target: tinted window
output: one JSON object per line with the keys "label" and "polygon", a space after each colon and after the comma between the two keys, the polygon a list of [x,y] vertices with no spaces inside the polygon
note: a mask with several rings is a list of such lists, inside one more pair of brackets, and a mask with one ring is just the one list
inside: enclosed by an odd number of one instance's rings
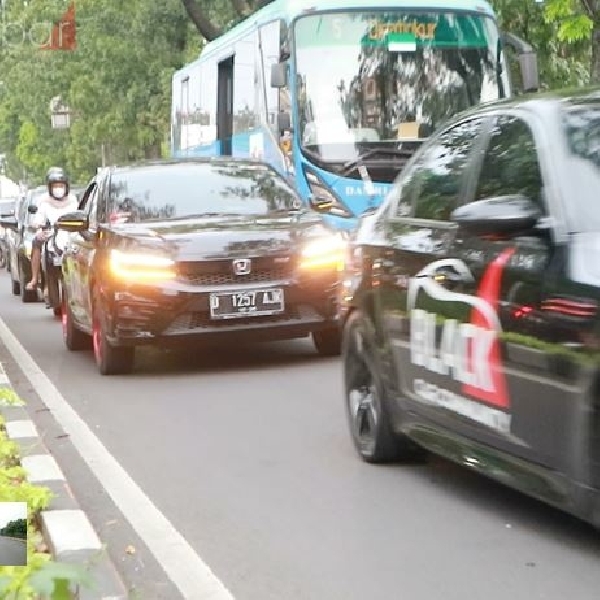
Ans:
{"label": "tinted window", "polygon": [[110,184],[110,209],[131,222],[184,218],[203,215],[207,213],[265,215],[272,211],[293,209],[297,197],[285,180],[267,166],[235,163],[209,164],[195,163],[145,167],[113,174]]}
{"label": "tinted window", "polygon": [[430,148],[421,167],[416,175],[419,185],[415,200],[414,217],[418,218],[444,221],[450,219],[450,214],[457,205],[462,182],[470,151],[480,130],[483,119],[473,119],[460,124],[441,134]]}
{"label": "tinted window", "polygon": [[485,154],[476,193],[476,200],[498,196],[522,194],[535,201],[543,208],[542,185],[542,177],[533,133],[527,123],[517,117],[509,116],[502,116],[496,122],[492,130],[488,148]]}
{"label": "tinted window", "polygon": [[411,216],[415,218],[442,221],[449,220],[452,210],[456,207],[470,151],[483,123],[483,119],[471,119],[447,130],[430,142],[415,163],[403,185],[398,191],[402,196],[396,210],[396,217]]}

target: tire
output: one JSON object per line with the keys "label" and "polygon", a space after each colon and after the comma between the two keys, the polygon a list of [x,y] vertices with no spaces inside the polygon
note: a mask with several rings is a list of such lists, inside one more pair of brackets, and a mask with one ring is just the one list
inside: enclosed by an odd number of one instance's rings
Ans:
{"label": "tire", "polygon": [[26,287],[28,282],[25,279],[25,275],[23,267],[21,261],[19,261],[19,284],[21,299],[23,303],[32,303],[38,301],[38,296],[37,287],[33,290],[28,290]]}
{"label": "tire", "polygon": [[72,312],[68,303],[64,288],[63,289],[63,301],[61,314],[62,320],[63,339],[68,350],[73,351],[79,351],[89,349],[92,345],[92,340],[90,336],[78,329],[73,319]]}
{"label": "tire", "polygon": [[10,277],[11,281],[11,290],[13,295],[18,296],[20,295],[21,287],[20,281],[13,279],[12,272]]}
{"label": "tire", "polygon": [[131,346],[115,346],[111,345],[106,336],[106,318],[99,304],[95,301],[93,311],[93,345],[94,357],[99,370],[102,375],[107,375],[128,374],[132,372],[135,360],[135,347]]}
{"label": "tire", "polygon": [[57,276],[52,276],[46,275],[46,285],[48,289],[48,299],[49,305],[53,307],[53,311],[55,316],[60,316],[62,308],[61,304],[60,293],[61,285],[60,281]]}
{"label": "tire", "polygon": [[363,461],[376,464],[416,458],[422,451],[406,437],[395,433],[392,428],[389,403],[376,357],[369,350],[369,337],[366,330],[364,318],[360,311],[355,311],[349,317],[343,331],[342,354],[345,401],[349,427],[353,443]]}
{"label": "tire", "polygon": [[313,332],[312,337],[315,347],[320,356],[327,357],[339,356],[341,351],[341,342],[342,334],[340,328],[332,328]]}

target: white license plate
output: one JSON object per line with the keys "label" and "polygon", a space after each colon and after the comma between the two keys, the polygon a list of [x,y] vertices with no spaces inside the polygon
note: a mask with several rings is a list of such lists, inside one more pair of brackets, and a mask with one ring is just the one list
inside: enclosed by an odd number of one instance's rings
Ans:
{"label": "white license plate", "polygon": [[214,293],[210,295],[210,313],[212,319],[230,319],[254,316],[267,316],[281,313],[285,310],[284,295],[284,290],[280,288],[265,289],[223,293]]}

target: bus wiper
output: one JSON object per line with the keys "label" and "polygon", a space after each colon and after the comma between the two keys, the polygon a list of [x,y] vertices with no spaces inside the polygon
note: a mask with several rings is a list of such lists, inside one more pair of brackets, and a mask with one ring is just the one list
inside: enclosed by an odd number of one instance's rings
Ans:
{"label": "bus wiper", "polygon": [[345,176],[360,166],[363,161],[368,160],[377,156],[410,159],[416,150],[414,149],[395,148],[385,147],[373,148],[367,150],[354,159],[344,164],[342,170],[342,175]]}

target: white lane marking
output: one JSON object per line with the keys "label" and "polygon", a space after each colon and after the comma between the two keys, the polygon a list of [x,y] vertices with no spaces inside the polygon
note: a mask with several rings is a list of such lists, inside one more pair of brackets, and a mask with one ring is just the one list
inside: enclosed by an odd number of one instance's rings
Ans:
{"label": "white lane marking", "polygon": [[68,403],[0,317],[0,339],[5,345],[37,393],[70,438],[73,444],[114,502],[161,565],[173,583],[187,600],[234,600],[232,595],[182,536],[144,493]]}

